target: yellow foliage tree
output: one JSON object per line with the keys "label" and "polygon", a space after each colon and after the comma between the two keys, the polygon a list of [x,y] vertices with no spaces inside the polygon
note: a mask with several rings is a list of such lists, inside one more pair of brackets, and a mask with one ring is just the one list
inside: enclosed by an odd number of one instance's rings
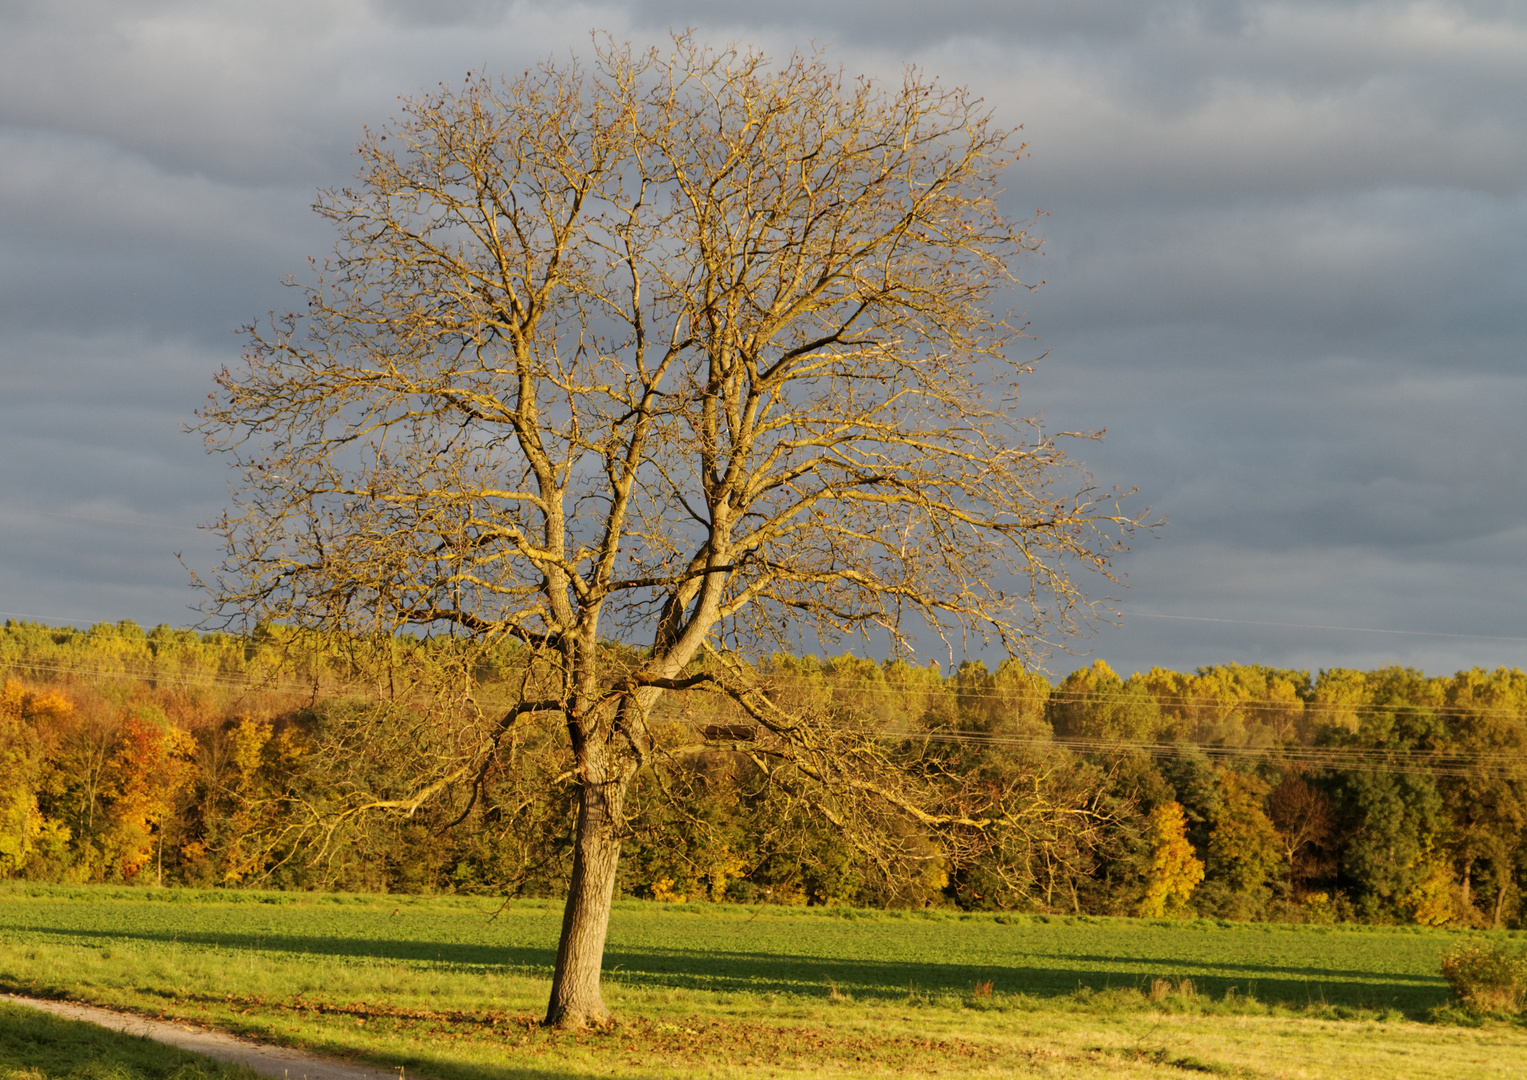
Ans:
{"label": "yellow foliage tree", "polygon": [[1429,843],[1419,861],[1419,877],[1402,899],[1402,904],[1417,924],[1428,926],[1441,926],[1453,922],[1459,913],[1455,901],[1455,883],[1446,858],[1433,850]]}
{"label": "yellow foliage tree", "polygon": [[1156,668],[1136,678],[1159,704],[1167,727],[1177,737],[1210,744],[1241,746],[1262,746],[1273,740],[1303,739],[1306,725],[1300,689],[1309,683],[1307,673],[1232,664],[1202,668],[1192,675]]}
{"label": "yellow foliage tree", "polygon": [[0,877],[10,877],[21,871],[27,862],[35,842],[47,824],[38,807],[37,788],[44,761],[43,744],[37,730],[37,722],[54,720],[67,716],[72,710],[72,704],[58,693],[33,693],[14,680],[6,680],[0,695]]}
{"label": "yellow foliage tree", "polygon": [[1140,679],[1133,677],[1126,683],[1102,660],[1097,660],[1089,667],[1072,672],[1056,688],[1051,698],[1052,721],[1056,734],[1072,738],[1113,742],[1150,742],[1160,735],[1161,710]]}
{"label": "yellow foliage tree", "polygon": [[1319,727],[1354,733],[1359,729],[1361,709],[1369,702],[1368,676],[1364,672],[1348,669],[1330,669],[1320,673],[1315,685],[1314,697],[1311,708]]}
{"label": "yellow foliage tree", "polygon": [[1149,817],[1152,859],[1147,878],[1146,890],[1139,909],[1141,916],[1159,917],[1165,914],[1169,904],[1176,906],[1186,903],[1204,877],[1204,864],[1196,856],[1186,834],[1186,820],[1182,806],[1172,800],[1157,807]]}

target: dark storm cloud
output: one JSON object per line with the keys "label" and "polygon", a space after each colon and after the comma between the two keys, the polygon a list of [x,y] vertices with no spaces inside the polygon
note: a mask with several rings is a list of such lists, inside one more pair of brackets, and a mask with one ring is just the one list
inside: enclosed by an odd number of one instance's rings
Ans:
{"label": "dark storm cloud", "polygon": [[1283,3],[1110,0],[742,4],[666,0],[574,6],[471,0],[281,0],[268,3],[36,1],[0,10],[0,461],[0,608],[68,618],[188,622],[186,576],[173,551],[204,568],[214,557],[206,537],[187,528],[216,515],[229,477],[180,429],[240,345],[232,330],[286,301],[278,280],[331,248],[332,230],[309,211],[315,189],[345,181],[362,125],[386,122],[403,96],[485,67],[512,74],[543,56],[589,55],[589,27],[660,45],[671,26],[695,26],[702,41],[750,41],[775,57],[832,42],[828,59],[894,84],[908,62],[980,93],[1004,125],[1022,124],[1030,153],[1009,172],[1004,204],[1046,236],[1045,253],[1021,268],[1044,288],[1015,297],[1035,336],[1021,356],[1049,351],[1021,399],[1051,429],[1108,427],[1108,439],[1076,448],[1104,484],[1132,485],[1172,523],[1123,559],[1125,623],[1090,644],[1121,669],[1240,660],[1306,666],[1407,662],[1433,669],[1527,661],[1520,642],[1308,629],[1309,624],[1525,637],[1527,603],[1527,434],[1527,11],[1515,3]]}

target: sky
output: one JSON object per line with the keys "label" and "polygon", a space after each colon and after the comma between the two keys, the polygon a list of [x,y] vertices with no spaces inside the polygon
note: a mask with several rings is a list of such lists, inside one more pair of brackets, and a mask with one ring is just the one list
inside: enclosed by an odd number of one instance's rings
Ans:
{"label": "sky", "polygon": [[1022,384],[1023,406],[1050,430],[1106,429],[1106,439],[1075,448],[1102,486],[1130,489],[1167,522],[1118,561],[1117,620],[1048,661],[1057,674],[1101,657],[1120,672],[1236,662],[1308,669],[1406,664],[1433,674],[1527,662],[1527,6],[1517,0],[1441,3],[1264,3],[1257,0],[828,0],[541,3],[492,0],[0,0],[0,616],[82,626],[130,618],[145,626],[195,624],[188,568],[207,570],[220,552],[199,526],[227,506],[231,471],[183,429],[241,347],[236,329],[287,303],[280,282],[330,250],[334,234],[310,209],[317,189],[348,180],[363,125],[386,121],[402,98],[481,70],[514,73],[544,57],[589,56],[592,28],[644,45],[686,26],[712,44],[749,43],[776,57],[820,47],[846,70],[896,82],[908,65],[978,92],[1005,126],[1022,126],[1028,155],[1008,171],[1003,207],[1017,219],[1038,213],[1044,247],[1019,273],[1045,284],[1023,300],[1037,370]]}

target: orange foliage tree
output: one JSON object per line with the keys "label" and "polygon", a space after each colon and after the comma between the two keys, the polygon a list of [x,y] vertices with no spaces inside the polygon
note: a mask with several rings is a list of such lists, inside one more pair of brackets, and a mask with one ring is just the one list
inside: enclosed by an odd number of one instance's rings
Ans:
{"label": "orange foliage tree", "polygon": [[174,809],[176,799],[193,778],[192,743],[188,734],[170,724],[161,711],[153,707],[138,707],[125,718],[119,731],[116,746],[108,765],[106,791],[108,797],[107,826],[102,836],[103,875],[124,881],[136,878],[152,860],[156,864],[156,881],[162,884],[163,824]]}

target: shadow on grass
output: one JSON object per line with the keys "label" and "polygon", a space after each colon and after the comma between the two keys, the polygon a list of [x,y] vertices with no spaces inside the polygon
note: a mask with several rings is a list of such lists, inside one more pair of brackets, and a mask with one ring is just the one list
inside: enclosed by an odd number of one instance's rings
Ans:
{"label": "shadow on grass", "polygon": [[753,953],[722,953],[674,948],[662,951],[609,949],[604,960],[607,975],[625,985],[761,992],[828,992],[829,985],[858,999],[899,1000],[915,994],[968,996],[975,984],[990,981],[994,992],[1053,998],[1070,996],[1081,990],[1148,989],[1152,978],[1191,979],[1197,993],[1220,999],[1230,994],[1299,1007],[1322,1004],[1369,1008],[1397,1008],[1417,1016],[1449,1000],[1444,980],[1385,972],[1196,961],[1178,956],[1131,957],[1127,967],[1108,967],[1120,961],[1110,956],[1055,955],[1054,964],[986,965],[800,959]]}
{"label": "shadow on grass", "polygon": [[[143,1037],[121,1033],[84,1021],[61,1018],[29,1007],[0,1001],[0,1076],[9,1075],[11,1069],[25,1072],[29,1080],[157,1080],[257,1080],[261,1075],[244,1066],[224,1063]],[[467,1065],[441,1057],[414,1055],[405,1065],[442,1080],[594,1080],[595,1074],[552,1065],[545,1067],[508,1063],[490,1066]],[[372,1066],[396,1071],[397,1065]]]}
{"label": "shadow on grass", "polygon": [[0,1002],[0,1071],[7,1067],[19,1070],[33,1070],[47,1080],[59,1080],[80,1076],[159,1080],[177,1071],[212,1080],[253,1080],[256,1074],[242,1067],[225,1064],[141,1037],[112,1031],[86,1022],[60,1018],[29,1007]]}
{"label": "shadow on grass", "polygon": [[[830,985],[860,1000],[898,1000],[913,995],[968,994],[974,983],[992,981],[994,991],[1042,997],[1064,997],[1083,989],[1148,988],[1151,978],[1191,979],[1198,993],[1217,998],[1233,993],[1270,1003],[1400,1009],[1415,1016],[1446,1003],[1449,994],[1442,978],[1351,967],[1337,968],[1194,959],[1183,954],[1121,958],[1104,955],[1054,954],[1054,962],[1007,965],[800,957],[762,952],[611,945],[605,953],[605,976],[630,988],[663,988],[755,993],[826,994]],[[32,927],[36,930],[81,942],[137,940],[274,953],[448,965],[466,973],[502,973],[507,969],[533,977],[549,977],[555,957],[553,946],[482,945],[409,939],[193,932],[100,930]]]}

